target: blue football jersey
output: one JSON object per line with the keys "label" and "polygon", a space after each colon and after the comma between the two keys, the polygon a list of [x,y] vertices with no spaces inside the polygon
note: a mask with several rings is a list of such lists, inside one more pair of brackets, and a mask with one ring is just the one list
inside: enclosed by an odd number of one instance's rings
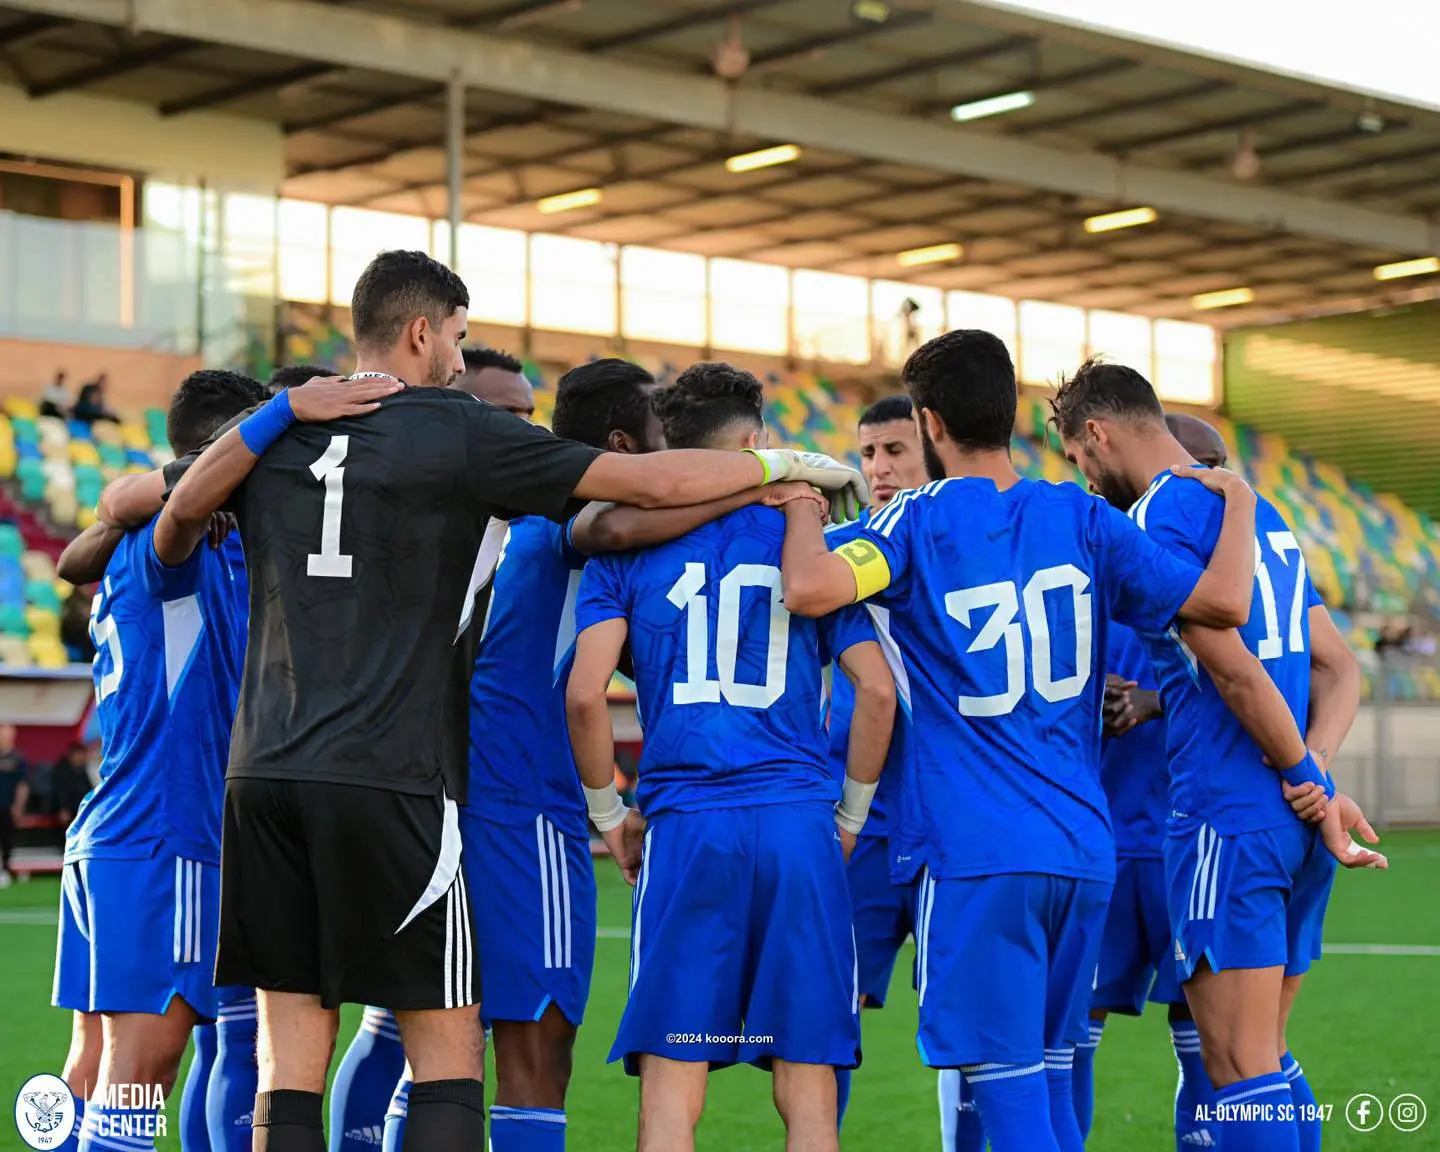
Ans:
{"label": "blue football jersey", "polygon": [[[909,722],[903,703],[897,711],[890,749],[861,836],[887,836],[890,830],[890,811],[898,805],[904,776]],[[855,687],[838,665],[832,671],[828,723],[830,766],[836,780],[843,783],[847,765],[850,728],[855,702]],[[832,550],[855,539],[870,516],[868,512],[857,522],[832,527],[826,531],[826,541]]]}
{"label": "blue football jersey", "polygon": [[564,699],[574,649],[576,604],[585,558],[566,543],[563,526],[535,516],[513,520],[495,577],[487,616],[471,683],[469,762],[469,797],[491,819],[505,824],[528,825],[542,812],[564,835],[585,836],[587,827],[583,794],[568,737]]}
{"label": "blue football jersey", "polygon": [[877,638],[863,609],[850,608],[818,622],[790,615],[783,605],[780,566],[785,521],[781,510],[755,506],[737,510],[674,541],[641,551],[592,558],[585,568],[576,615],[579,631],[610,619],[627,618],[644,739],[636,799],[644,814],[840,798],[840,785],[828,769],[822,666],[853,644]]}
{"label": "blue football jersey", "polygon": [[[1168,806],[1169,774],[1166,746],[1165,718],[1148,721],[1118,737],[1103,739],[1101,758],[1101,781],[1109,806],[1116,844],[1116,858],[1161,858]],[[1100,665],[1104,674],[1114,674],[1135,682],[1139,689],[1156,691],[1158,684],[1147,653],[1138,636],[1132,629],[1113,623],[1108,628]]]}
{"label": "blue football jersey", "polygon": [[1105,880],[1114,878],[1114,844],[1098,770],[1103,669],[1098,664],[1110,619],[1159,630],[1167,626],[1197,584],[1202,569],[1168,555],[1112,508],[1074,485],[1022,480],[1002,492],[987,479],[952,477],[900,495],[868,524],[862,535],[887,557],[891,584],[871,599],[884,648],[897,660],[897,689],[908,700],[915,734],[898,835],[937,879],[1023,872]]}
{"label": "blue football jersey", "polygon": [[218,865],[225,774],[246,648],[248,611],[247,577],[241,543],[233,533],[217,551],[202,542],[180,567],[162,566],[153,549],[154,520],[144,528],[127,534],[114,553],[92,607],[90,629],[96,652],[93,668],[103,750],[98,783],[82,803],[66,837],[65,862],[91,858],[144,859],[163,849],[189,859]]}
{"label": "blue football jersey", "polygon": [[[1140,629],[1157,674],[1166,717],[1167,747],[1171,774],[1169,831],[1185,835],[1204,822],[1223,836],[1288,826],[1295,819],[1283,796],[1277,772],[1263,763],[1263,753],[1223,702],[1208,674],[1182,642],[1178,629]],[[1309,606],[1318,602],[1297,540],[1276,509],[1261,496],[1256,507],[1256,581],[1249,621],[1238,631],[1248,650],[1256,655],[1284,697],[1301,733],[1305,733],[1310,681]],[[1207,562],[1219,538],[1224,500],[1198,483],[1165,473],[1160,474],[1129,513],[1134,522],[1171,554],[1199,564]]]}

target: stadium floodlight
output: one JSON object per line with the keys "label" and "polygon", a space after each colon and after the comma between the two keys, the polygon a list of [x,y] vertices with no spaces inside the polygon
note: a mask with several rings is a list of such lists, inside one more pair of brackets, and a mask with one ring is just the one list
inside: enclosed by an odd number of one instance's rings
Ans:
{"label": "stadium floodlight", "polygon": [[1192,307],[1198,310],[1208,310],[1248,304],[1254,301],[1255,295],[1253,289],[1245,287],[1227,289],[1203,293],[1192,296],[1191,301]]}
{"label": "stadium floodlight", "polygon": [[784,144],[752,152],[729,157],[725,162],[726,169],[733,173],[742,173],[791,162],[799,158],[802,150],[794,144]]}
{"label": "stadium floodlight", "polygon": [[1440,272],[1440,257],[1430,256],[1381,265],[1374,268],[1372,273],[1377,281],[1384,281]]}
{"label": "stadium floodlight", "polygon": [[1158,212],[1152,207],[1144,206],[1088,217],[1084,222],[1084,229],[1090,233],[1099,233],[1153,223],[1158,217]]}
{"label": "stadium floodlight", "polygon": [[1027,108],[1035,104],[1035,95],[1029,91],[1014,92],[957,105],[951,108],[950,115],[955,122],[966,122]]}
{"label": "stadium floodlight", "polygon": [[964,250],[959,243],[946,243],[903,251],[897,254],[897,261],[901,266],[910,267],[953,260],[959,258]]}
{"label": "stadium floodlight", "polygon": [[599,188],[587,188],[543,198],[536,202],[536,207],[541,213],[550,214],[558,213],[592,206],[600,202],[603,194]]}

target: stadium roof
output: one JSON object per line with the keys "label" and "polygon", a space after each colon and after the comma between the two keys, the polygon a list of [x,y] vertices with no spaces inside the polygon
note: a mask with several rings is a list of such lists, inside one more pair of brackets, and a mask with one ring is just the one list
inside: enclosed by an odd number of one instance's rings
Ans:
{"label": "stadium roof", "polygon": [[[288,196],[445,216],[447,78],[465,83],[463,216],[477,222],[1156,315],[1195,318],[1192,295],[1245,286],[1256,302],[1203,315],[1223,324],[1395,300],[1426,281],[1376,282],[1375,266],[1440,252],[1440,114],[976,3],[936,0],[332,0],[0,0],[0,55],[13,81],[38,98],[77,89],[145,102],[169,117],[215,108],[284,125]],[[725,158],[782,143],[801,146],[798,161],[739,174],[726,170]],[[956,124],[951,108],[1018,92],[1034,96],[1027,108]],[[1159,218],[1143,226],[1091,234],[1085,218],[1129,207],[1154,207]],[[596,206],[547,216],[539,199],[594,186],[604,193]],[[957,242],[959,259],[902,267],[898,252]],[[717,45],[743,45],[744,69],[734,83],[716,77]]]}

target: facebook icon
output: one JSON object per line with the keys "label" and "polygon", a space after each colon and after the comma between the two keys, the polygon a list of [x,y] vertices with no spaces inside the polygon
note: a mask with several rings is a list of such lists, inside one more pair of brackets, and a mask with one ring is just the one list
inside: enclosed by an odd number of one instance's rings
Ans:
{"label": "facebook icon", "polygon": [[1351,1098],[1345,1109],[1346,1120],[1353,1129],[1360,1132],[1374,1131],[1383,1122],[1385,1115],[1384,1105],[1376,1096],[1366,1093],[1361,1093]]}

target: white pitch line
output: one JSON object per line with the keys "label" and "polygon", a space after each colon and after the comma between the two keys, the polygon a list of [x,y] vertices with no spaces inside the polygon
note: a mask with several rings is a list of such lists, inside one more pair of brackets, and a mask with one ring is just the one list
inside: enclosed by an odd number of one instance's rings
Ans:
{"label": "white pitch line", "polygon": [[[1322,947],[1326,955],[1430,957],[1440,957],[1440,945],[1419,945],[1360,943],[1327,943]],[[57,912],[48,909],[47,908],[0,910],[0,925],[54,927],[58,919]],[[628,927],[602,926],[597,929],[597,938],[608,940],[630,940],[630,931]]]}
{"label": "white pitch line", "polygon": [[1322,946],[1324,954],[1345,955],[1440,957],[1440,946],[1432,945],[1348,944],[1334,944],[1326,943]]}

